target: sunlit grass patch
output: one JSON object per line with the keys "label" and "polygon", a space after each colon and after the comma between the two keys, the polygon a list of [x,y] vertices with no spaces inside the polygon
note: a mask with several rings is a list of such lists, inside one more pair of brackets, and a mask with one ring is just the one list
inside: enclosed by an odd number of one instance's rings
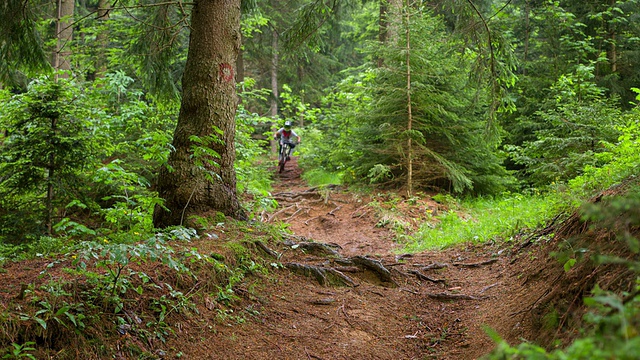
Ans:
{"label": "sunlit grass patch", "polygon": [[480,243],[499,240],[507,240],[523,228],[533,228],[541,224],[555,213],[556,203],[552,197],[535,195],[511,195],[499,199],[479,198],[461,201],[459,209],[445,212],[434,217],[432,221],[423,223],[418,230],[412,236],[403,251],[416,252],[431,249],[441,249],[465,242]]}
{"label": "sunlit grass patch", "polygon": [[322,169],[309,169],[304,172],[302,176],[305,181],[311,186],[336,185],[342,185],[342,174],[328,172]]}

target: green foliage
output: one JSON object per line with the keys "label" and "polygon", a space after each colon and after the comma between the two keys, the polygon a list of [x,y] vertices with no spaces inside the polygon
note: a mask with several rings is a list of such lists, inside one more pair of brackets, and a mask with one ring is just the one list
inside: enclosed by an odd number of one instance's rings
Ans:
{"label": "green foliage", "polygon": [[27,359],[36,360],[36,357],[29,353],[36,350],[33,346],[37,344],[34,342],[25,342],[24,344],[20,344],[14,343],[11,344],[12,348],[6,349],[6,353],[3,355],[2,359]]}
{"label": "green foliage", "polygon": [[581,174],[586,166],[597,166],[602,164],[598,155],[618,138],[622,117],[614,101],[609,100],[603,96],[603,89],[597,87],[593,82],[593,66],[578,66],[574,74],[562,75],[551,89],[551,104],[546,105],[547,110],[542,110],[535,113],[537,127],[532,140],[525,141],[522,146],[507,146],[513,160],[517,164],[525,166],[524,171],[527,175],[527,181],[537,186],[544,186],[554,182],[565,182]]}
{"label": "green foliage", "polygon": [[411,31],[412,129],[408,131],[408,124],[405,56],[402,44],[371,48],[371,52],[381,56],[387,66],[360,70],[359,74],[347,78],[326,97],[325,113],[321,116],[322,122],[306,133],[304,166],[344,173],[343,180],[347,182],[362,181],[386,184],[401,184],[406,181],[408,149],[407,140],[412,139],[413,181],[417,188],[433,187],[459,192],[499,192],[504,189],[508,176],[500,164],[500,160],[491,143],[486,141],[484,132],[483,109],[473,102],[474,97],[484,98],[487,94],[480,89],[474,89],[464,74],[471,69],[473,55],[456,57],[456,43],[451,41],[444,29],[441,20],[428,14],[412,16]]}
{"label": "green foliage", "polygon": [[0,6],[0,33],[4,39],[0,45],[0,82],[7,85],[25,85],[23,75],[20,70],[31,74],[35,72],[49,70],[50,66],[46,55],[41,46],[42,40],[37,31],[38,12],[30,6],[26,6],[25,2],[21,0],[6,0]]}
{"label": "green foliage", "polygon": [[43,78],[32,82],[26,93],[13,96],[10,101],[1,103],[0,125],[7,129],[8,135],[0,145],[1,152],[0,159],[0,224],[0,236],[6,236],[15,241],[21,241],[48,231],[54,213],[60,210],[77,195],[78,189],[77,185],[81,178],[80,172],[89,168],[92,164],[92,157],[95,152],[89,130],[91,115],[84,107],[87,100],[75,83],[63,80],[54,81]]}
{"label": "green foliage", "polygon": [[593,297],[585,297],[585,304],[593,309],[585,318],[589,328],[586,336],[577,339],[565,349],[559,349],[549,352],[544,348],[532,343],[525,342],[515,346],[511,346],[499,337],[497,333],[487,329],[498,346],[484,359],[535,359],[562,360],[569,359],[576,360],[580,359],[589,360],[593,359],[597,360],[616,359],[628,360],[635,359],[640,349],[640,338],[638,334],[640,309],[640,302],[636,299],[625,301],[618,296],[596,289]]}
{"label": "green foliage", "polygon": [[[598,154],[598,160],[604,165],[598,166],[586,166],[582,175],[577,177],[569,182],[572,193],[579,198],[587,198],[600,189],[607,188],[632,176],[638,174],[640,163],[640,143],[638,140],[640,136],[640,108],[637,107],[624,115],[623,124],[616,128],[621,134],[615,143],[610,143],[604,144],[604,148],[602,152]],[[638,94],[637,99],[640,102],[640,90],[634,89]]]}
{"label": "green foliage", "polygon": [[416,252],[428,249],[440,249],[464,242],[482,243],[490,241],[504,240],[508,241],[512,236],[526,228],[532,229],[542,224],[552,216],[557,207],[556,200],[551,196],[511,194],[498,198],[479,198],[462,201],[459,209],[451,209],[433,217],[431,221],[425,222],[411,238],[410,242],[406,246],[406,251]]}
{"label": "green foliage", "polygon": [[[582,334],[564,349],[557,349],[550,352],[538,345],[524,342],[516,346],[510,346],[491,330],[488,331],[497,344],[496,348],[486,359],[635,359],[640,351],[640,264],[636,256],[640,251],[640,241],[636,238],[640,224],[640,191],[636,179],[625,193],[618,196],[603,197],[600,202],[584,204],[581,210],[583,220],[588,221],[592,228],[608,230],[614,237],[610,241],[623,242],[631,255],[622,257],[597,251],[591,257],[598,264],[621,264],[635,279],[627,291],[618,292],[602,290],[597,284],[589,295],[583,298],[584,304],[591,309],[584,317],[585,325],[582,329]],[[575,259],[569,259],[565,265],[565,270],[575,265]],[[548,316],[549,325],[554,325],[552,316]]]}
{"label": "green foliage", "polygon": [[269,170],[269,163],[266,159],[267,152],[265,146],[268,142],[253,138],[259,129],[267,128],[273,119],[248,111],[244,104],[248,102],[257,102],[266,100],[265,93],[254,89],[255,83],[252,78],[246,78],[244,82],[239,85],[242,89],[241,96],[244,102],[239,105],[236,114],[236,136],[235,140],[236,156],[235,170],[236,170],[238,193],[248,195],[248,203],[246,207],[251,209],[251,216],[266,210],[275,208],[276,203],[270,198],[271,178]]}
{"label": "green foliage", "polygon": [[307,183],[311,186],[339,185],[342,184],[342,180],[339,174],[327,172],[322,169],[309,169],[304,172],[302,176]]}

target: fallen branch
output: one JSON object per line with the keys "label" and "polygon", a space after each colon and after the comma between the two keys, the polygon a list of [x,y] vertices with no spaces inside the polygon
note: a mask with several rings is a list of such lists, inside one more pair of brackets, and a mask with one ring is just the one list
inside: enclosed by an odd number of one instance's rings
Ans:
{"label": "fallen branch", "polygon": [[443,279],[433,279],[423,274],[417,270],[409,270],[408,272],[415,275],[418,279],[423,280],[429,281],[435,283],[443,283],[447,281]]}
{"label": "fallen branch", "polygon": [[334,215],[335,217],[334,212],[340,210],[342,207],[342,205],[337,206],[335,209],[334,209],[326,214],[330,215]]}
{"label": "fallen branch", "polygon": [[489,285],[485,287],[481,290],[480,291],[479,293],[481,294],[485,292],[487,290],[498,285],[499,285],[499,283],[496,283]]}
{"label": "fallen branch", "polygon": [[429,265],[424,266],[420,264],[414,264],[414,266],[422,267],[421,268],[421,270],[425,271],[430,270],[445,268],[449,266],[449,264],[445,263],[440,263],[436,262]]}
{"label": "fallen branch", "polygon": [[431,298],[439,300],[481,300],[487,298],[485,297],[478,297],[470,295],[462,294],[437,293],[431,294],[432,293],[427,293],[426,295]]}
{"label": "fallen branch", "polygon": [[453,266],[460,267],[480,267],[480,266],[492,264],[498,261],[498,260],[499,259],[496,258],[476,263],[453,263]]}

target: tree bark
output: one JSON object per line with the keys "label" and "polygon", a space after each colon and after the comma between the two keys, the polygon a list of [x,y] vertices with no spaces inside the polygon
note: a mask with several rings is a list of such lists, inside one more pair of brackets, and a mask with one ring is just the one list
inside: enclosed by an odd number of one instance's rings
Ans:
{"label": "tree bark", "polygon": [[[191,215],[217,211],[242,220],[245,216],[236,195],[235,150],[235,114],[238,101],[235,88],[235,66],[241,41],[240,28],[240,0],[195,0],[192,12],[190,41],[188,56],[183,77],[183,94],[181,107],[173,142],[174,150],[169,157],[168,166],[161,169],[158,180],[158,193],[165,201],[165,208],[157,207],[154,216],[154,226],[161,227],[185,224]],[[202,140],[214,135],[219,139],[207,145],[220,156],[209,160],[215,160],[217,167],[205,161],[200,167],[194,157],[193,146],[202,146],[195,142],[194,135]]]}
{"label": "tree bark", "polygon": [[[95,68],[96,77],[103,77],[107,70],[107,53],[109,41],[109,36],[108,29],[105,25],[98,34],[96,40],[98,44],[98,53]],[[102,23],[106,22],[109,18],[109,14],[111,9],[111,6],[108,0],[99,0],[98,4],[97,17],[98,21]]]}
{"label": "tree bark", "polygon": [[[71,43],[73,36],[73,19],[75,4],[75,0],[58,0],[57,2],[55,18],[56,20],[56,46],[53,54],[52,63],[52,67],[56,70],[71,70],[70,55],[71,57]],[[63,77],[68,78],[69,74],[62,74]]]}
{"label": "tree bark", "polygon": [[[401,23],[401,12],[403,5],[402,0],[380,0],[379,11],[379,19],[378,40],[382,46],[395,45],[399,38],[399,33],[398,24]],[[377,60],[377,66],[381,68],[384,64],[384,59],[380,56]]]}
{"label": "tree bark", "polygon": [[[272,131],[275,132],[279,127],[277,122],[278,120],[278,100],[279,96],[278,85],[278,81],[277,74],[278,76],[279,54],[279,35],[277,31],[274,26],[272,33],[272,50],[271,73],[271,87],[272,93],[270,110],[271,116],[274,122],[272,125]],[[272,153],[277,153],[277,143],[271,139],[270,140],[271,149]]]}
{"label": "tree bark", "polygon": [[411,134],[413,123],[412,113],[411,88],[411,74],[410,57],[411,53],[410,30],[410,11],[409,0],[406,0],[405,19],[406,50],[406,69],[407,89],[406,87],[407,95],[407,130],[409,134],[407,141],[407,169],[408,173],[407,180],[407,194],[409,198],[413,195],[413,157],[412,134]]}

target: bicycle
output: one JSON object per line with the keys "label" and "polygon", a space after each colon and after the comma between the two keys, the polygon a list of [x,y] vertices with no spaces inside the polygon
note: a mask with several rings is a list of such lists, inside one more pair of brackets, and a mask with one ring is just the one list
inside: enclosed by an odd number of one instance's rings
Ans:
{"label": "bicycle", "polygon": [[286,140],[281,142],[280,146],[280,150],[278,160],[278,165],[279,173],[283,173],[286,162],[290,160],[291,147],[292,143]]}

